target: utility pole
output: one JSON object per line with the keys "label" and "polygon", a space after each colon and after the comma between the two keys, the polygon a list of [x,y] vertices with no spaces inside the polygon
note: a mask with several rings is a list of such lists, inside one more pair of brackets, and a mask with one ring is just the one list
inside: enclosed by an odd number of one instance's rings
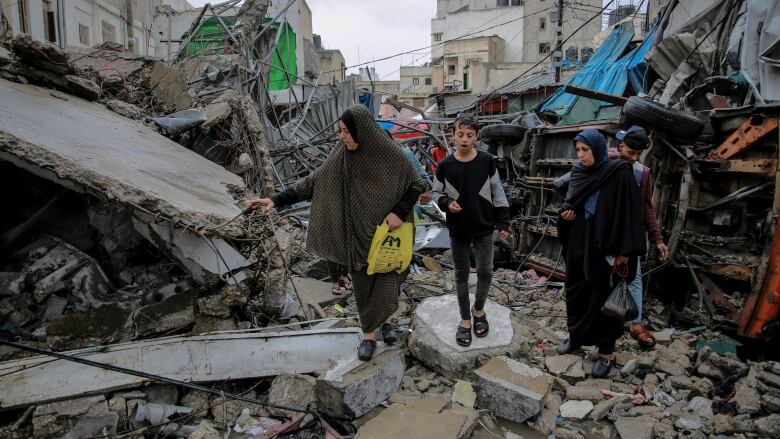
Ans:
{"label": "utility pole", "polygon": [[555,69],[555,84],[560,83],[561,79],[561,67],[563,56],[562,37],[563,15],[564,0],[558,0],[557,15],[557,22],[555,27],[556,39],[556,47],[554,55]]}

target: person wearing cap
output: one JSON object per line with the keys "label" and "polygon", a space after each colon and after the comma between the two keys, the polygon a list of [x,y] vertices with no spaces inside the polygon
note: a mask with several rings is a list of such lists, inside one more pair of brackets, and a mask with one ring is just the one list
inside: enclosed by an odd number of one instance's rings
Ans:
{"label": "person wearing cap", "polygon": [[[634,125],[627,130],[618,132],[615,137],[622,142],[618,145],[617,154],[610,154],[631,163],[637,185],[640,187],[641,205],[641,215],[644,227],[651,242],[655,245],[659,252],[659,260],[664,261],[669,257],[669,252],[662,235],[658,223],[655,209],[653,205],[653,181],[650,169],[639,162],[641,154],[649,145],[648,134],[644,128]],[[639,316],[630,325],[630,335],[643,347],[651,347],[655,345],[655,339],[642,323],[642,309],[643,287],[641,275],[641,264],[637,260],[637,274],[632,282],[628,286],[630,292],[636,303],[639,310]]]}

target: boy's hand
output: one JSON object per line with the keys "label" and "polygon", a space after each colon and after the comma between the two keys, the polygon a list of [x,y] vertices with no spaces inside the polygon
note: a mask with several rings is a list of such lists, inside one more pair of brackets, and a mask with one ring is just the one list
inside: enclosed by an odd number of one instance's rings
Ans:
{"label": "boy's hand", "polygon": [[403,225],[403,220],[394,213],[392,212],[386,216],[384,220],[388,225],[389,231],[394,231],[399,228]]}
{"label": "boy's hand", "polygon": [[448,207],[450,212],[454,213],[458,213],[462,211],[462,209],[458,202],[456,201],[452,201],[449,205]]}
{"label": "boy's hand", "polygon": [[660,252],[659,259],[661,262],[665,262],[668,259],[669,255],[669,251],[667,246],[662,242],[657,244],[657,248]]}
{"label": "boy's hand", "polygon": [[565,220],[570,221],[574,220],[576,216],[575,212],[572,210],[567,210],[561,213],[561,217]]}
{"label": "boy's hand", "polygon": [[275,203],[269,198],[264,198],[260,199],[255,199],[247,201],[246,204],[249,209],[255,209],[261,206],[266,213],[271,210],[275,207]]}
{"label": "boy's hand", "polygon": [[511,236],[510,232],[506,230],[500,230],[498,234],[498,235],[501,240],[505,240],[510,236]]}
{"label": "boy's hand", "polygon": [[615,267],[625,265],[628,263],[629,258],[626,256],[621,255],[615,257],[614,263]]}

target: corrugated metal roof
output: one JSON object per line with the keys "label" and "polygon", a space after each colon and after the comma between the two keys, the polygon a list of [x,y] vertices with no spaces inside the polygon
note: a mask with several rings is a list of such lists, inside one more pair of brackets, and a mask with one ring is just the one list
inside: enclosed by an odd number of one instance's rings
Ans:
{"label": "corrugated metal roof", "polygon": [[547,86],[560,86],[574,75],[577,72],[573,70],[565,70],[561,72],[561,83],[556,83],[554,80],[554,72],[538,72],[532,73],[520,78],[506,86],[500,88],[494,91],[503,94],[514,94],[536,89]]}

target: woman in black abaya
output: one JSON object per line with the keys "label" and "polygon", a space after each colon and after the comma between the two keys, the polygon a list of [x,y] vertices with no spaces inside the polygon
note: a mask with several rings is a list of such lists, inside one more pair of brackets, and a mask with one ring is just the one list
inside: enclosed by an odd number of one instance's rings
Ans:
{"label": "woman in black abaya", "polygon": [[611,280],[613,269],[623,272],[629,270],[626,281],[630,282],[635,274],[636,258],[645,252],[646,247],[640,212],[640,193],[630,165],[622,160],[608,160],[605,137],[595,129],[587,129],[576,135],[575,142],[579,163],[572,168],[569,186],[558,223],[558,230],[566,263],[566,300],[569,337],[557,350],[562,354],[570,353],[581,346],[594,345],[599,348],[599,357],[593,368],[593,377],[605,377],[615,362],[614,350],[615,342],[623,332],[623,322],[601,313],[601,308],[612,291]]}

